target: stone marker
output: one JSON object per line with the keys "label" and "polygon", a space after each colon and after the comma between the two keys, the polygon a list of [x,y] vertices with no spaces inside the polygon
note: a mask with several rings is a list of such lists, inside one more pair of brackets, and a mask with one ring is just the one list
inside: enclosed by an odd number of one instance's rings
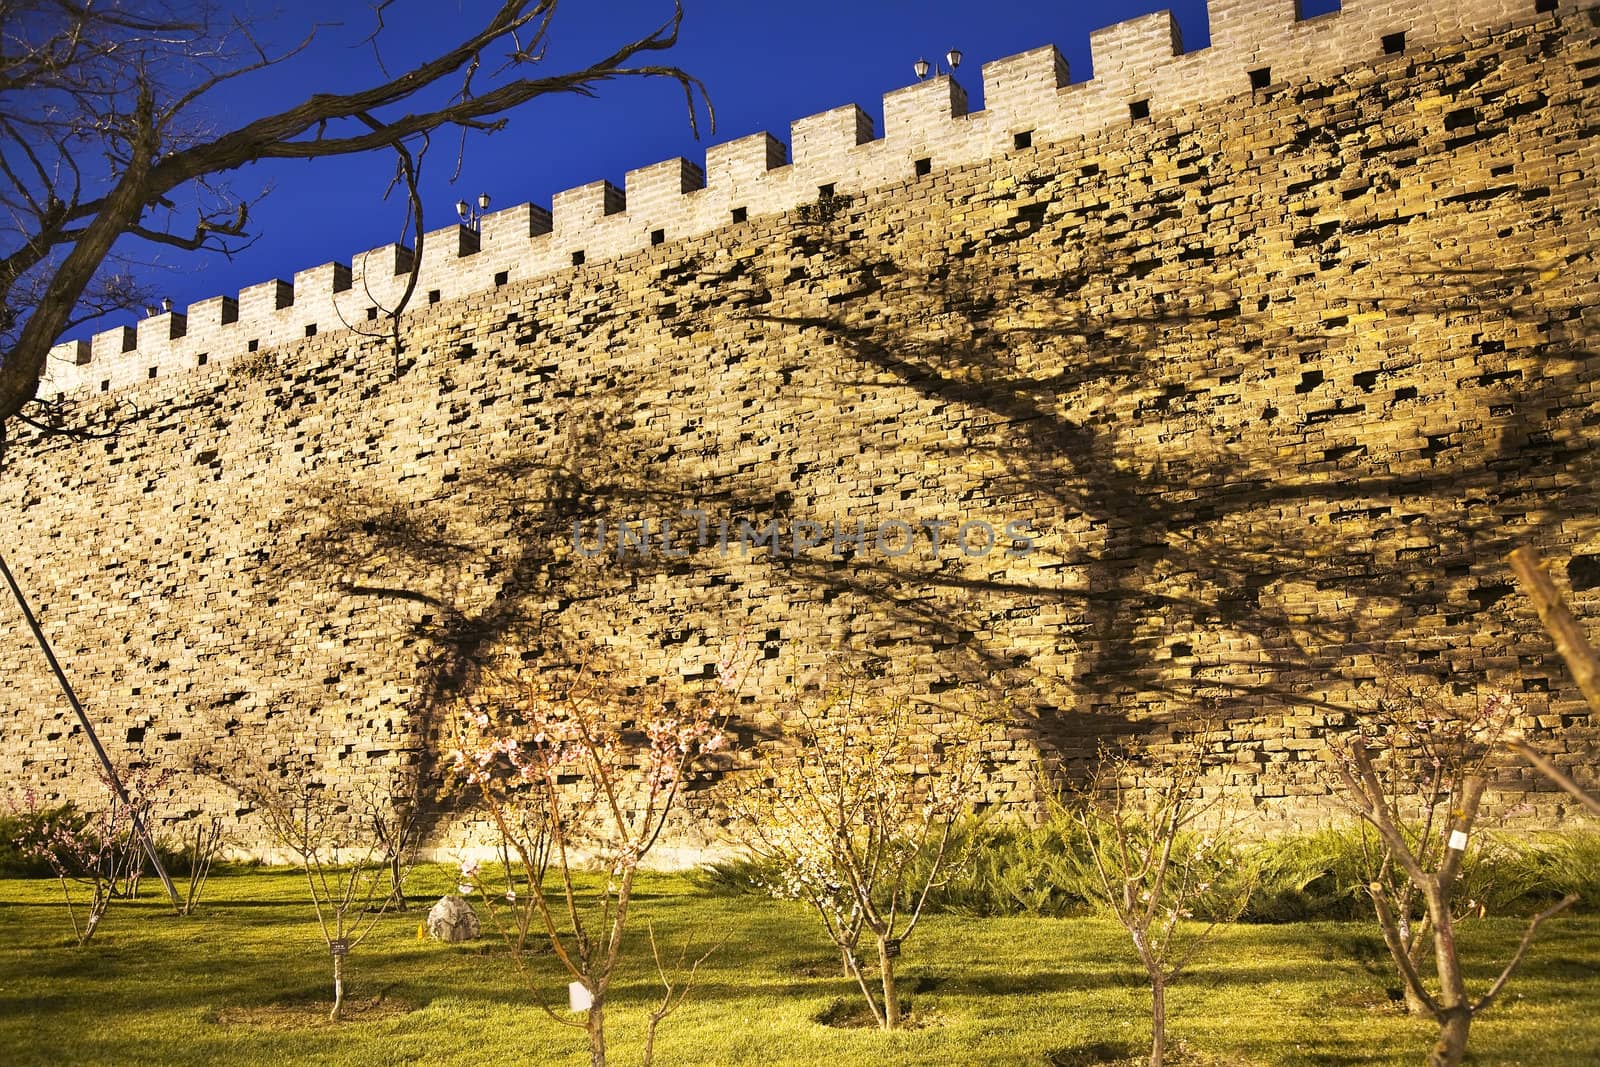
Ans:
{"label": "stone marker", "polygon": [[427,932],[433,939],[448,943],[462,942],[478,938],[481,929],[480,922],[470,904],[460,896],[452,894],[443,897],[430,909],[426,922]]}

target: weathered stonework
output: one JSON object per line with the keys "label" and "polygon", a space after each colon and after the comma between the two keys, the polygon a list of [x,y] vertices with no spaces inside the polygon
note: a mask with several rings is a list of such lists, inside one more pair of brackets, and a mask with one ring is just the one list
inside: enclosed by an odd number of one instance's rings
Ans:
{"label": "weathered stonework", "polygon": [[[346,784],[422,761],[474,662],[596,654],[645,681],[709,677],[723,647],[744,633],[765,654],[746,689],[766,696],[856,650],[939,719],[963,704],[1009,715],[993,732],[994,800],[1026,792],[1038,754],[1082,762],[1103,738],[1181,739],[1202,718],[1226,723],[1230,757],[1214,782],[1290,819],[1316,809],[1323,736],[1387,669],[1516,693],[1542,746],[1590,781],[1595,726],[1501,560],[1516,543],[1534,543],[1565,573],[1581,618],[1600,609],[1600,492],[1586,430],[1600,418],[1596,365],[1600,16],[1570,3],[1347,3],[1344,13],[1297,24],[1290,3],[1212,2],[1213,48],[1177,56],[1170,20],[1154,15],[1095,34],[1096,79],[1072,86],[1053,47],[985,66],[986,110],[967,115],[960,87],[939,78],[887,96],[882,142],[853,107],[796,122],[793,165],[767,134],[711,149],[704,173],[680,160],[630,173],[626,198],[594,185],[490,216],[483,230],[431,234],[400,351],[358,330],[411,252],[392,248],[304,273],[59,350],[55,382],[69,416],[117,432],[106,439],[26,438],[9,447],[0,506],[16,518],[7,552],[105,737],[124,758],[229,764],[240,779],[270,779],[292,763]],[[9,783],[87,797],[85,748],[14,611],[0,613],[0,747]],[[777,526],[786,548],[741,551],[738,521]],[[976,521],[1001,534],[988,553],[966,554],[950,538]],[[811,528],[861,520],[863,543],[841,545]],[[916,549],[899,555],[899,522],[915,529]]]}

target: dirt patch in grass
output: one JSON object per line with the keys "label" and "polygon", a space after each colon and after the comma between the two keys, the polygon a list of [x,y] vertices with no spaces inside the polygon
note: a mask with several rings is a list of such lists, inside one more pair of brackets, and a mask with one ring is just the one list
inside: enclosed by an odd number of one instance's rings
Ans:
{"label": "dirt patch in grass", "polygon": [[[1145,1067],[1149,1061],[1149,1047],[1116,1042],[1091,1042],[1086,1044],[1049,1049],[1044,1054],[1044,1062],[1052,1067]],[[1213,1056],[1180,1042],[1170,1042],[1165,1053],[1165,1062],[1173,1067],[1242,1067],[1244,1061],[1228,1060]]]}
{"label": "dirt patch in grass", "polygon": [[782,966],[781,972],[794,977],[805,978],[849,978],[848,974],[844,969],[841,958],[837,955],[804,959]]}
{"label": "dirt patch in grass", "polygon": [[[832,1001],[823,1009],[813,1016],[813,1021],[821,1025],[844,1029],[877,1029],[878,1023],[870,1008],[861,1000],[840,998]],[[903,1002],[901,1028],[908,1030],[925,1029],[939,1025],[939,1018],[930,1012],[914,1012],[909,1002]]]}
{"label": "dirt patch in grass", "polygon": [[370,998],[347,997],[343,1007],[343,1017],[337,1024],[329,1018],[333,1000],[308,997],[288,999],[265,1005],[224,1007],[217,1012],[214,1021],[219,1026],[275,1031],[299,1030],[380,1021],[400,1017],[418,1010],[420,1005],[384,992]]}

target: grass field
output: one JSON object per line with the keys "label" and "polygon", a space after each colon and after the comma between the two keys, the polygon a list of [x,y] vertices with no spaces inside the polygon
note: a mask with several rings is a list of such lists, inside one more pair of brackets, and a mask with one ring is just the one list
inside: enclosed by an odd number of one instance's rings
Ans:
{"label": "grass field", "polygon": [[[545,1016],[497,940],[446,946],[416,938],[421,908],[389,915],[349,960],[350,1020],[331,1025],[327,959],[298,874],[244,869],[215,876],[197,916],[175,918],[157,894],[114,904],[92,943],[72,948],[58,890],[51,880],[0,880],[0,1063],[60,1064],[587,1064],[584,1035]],[[825,1023],[854,1012],[853,991],[812,919],[799,906],[706,893],[685,876],[656,875],[643,881],[632,930],[635,953],[607,1011],[613,1064],[637,1064],[643,1014],[659,993],[644,936],[649,921],[664,943],[728,941],[706,965],[691,1001],[665,1023],[657,1047],[658,1064],[871,1065],[1087,1064],[1137,1052],[1148,1039],[1148,999],[1121,930],[1106,920],[932,917],[907,946],[901,969],[911,994],[912,1028],[892,1034]],[[1171,997],[1172,1034],[1183,1046],[1180,1063],[1268,1065],[1419,1064],[1431,1040],[1431,1025],[1396,1012],[1376,927],[1356,922],[1231,927]],[[1471,1063],[1548,1067],[1600,1064],[1600,918],[1582,916],[1552,920],[1505,999],[1473,1027]],[[1520,936],[1521,923],[1508,919],[1472,924],[1462,940],[1480,989]],[[450,886],[450,872],[425,868],[410,889],[429,903]],[[564,979],[547,958],[546,997],[564,999]]]}

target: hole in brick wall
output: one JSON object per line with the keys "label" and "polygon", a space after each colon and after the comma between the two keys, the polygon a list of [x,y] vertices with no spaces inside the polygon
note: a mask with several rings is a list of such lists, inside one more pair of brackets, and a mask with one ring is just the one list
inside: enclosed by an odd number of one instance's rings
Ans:
{"label": "hole in brick wall", "polygon": [[375,321],[378,316],[378,307],[368,307],[366,310],[366,317],[367,321]]}
{"label": "hole in brick wall", "polygon": [[580,266],[584,264],[585,260],[585,251],[574,251],[571,255],[571,262],[573,266]]}
{"label": "hole in brick wall", "polygon": [[928,175],[931,171],[931,158],[925,158],[916,159],[914,166],[914,172],[919,177]]}
{"label": "hole in brick wall", "polygon": [[316,336],[318,329],[317,324],[307,324],[305,327],[305,335],[307,338]]}
{"label": "hole in brick wall", "polygon": [[148,379],[155,379],[158,374],[158,367],[150,367],[148,370]]}
{"label": "hole in brick wall", "polygon": [[102,380],[100,384],[100,391],[105,392],[109,391],[110,384],[110,380]]}
{"label": "hole in brick wall", "polygon": [[665,234],[664,229],[656,229],[651,231],[650,236],[650,243],[653,245],[659,245],[665,242]]}
{"label": "hole in brick wall", "polygon": [[1384,54],[1389,55],[1403,54],[1406,46],[1406,36],[1404,31],[1401,31],[1385,35],[1381,38]]}
{"label": "hole in brick wall", "polygon": [[251,339],[247,345],[247,351],[251,353],[258,351],[259,347],[259,339]]}
{"label": "hole in brick wall", "polygon": [[1592,555],[1576,555],[1569,560],[1567,571],[1569,583],[1574,591],[1584,591],[1600,586],[1600,556]]}
{"label": "hole in brick wall", "polygon": [[1269,66],[1249,71],[1250,84],[1253,90],[1260,90],[1268,87],[1271,83],[1271,71]]}
{"label": "hole in brick wall", "polygon": [[1088,164],[1080,167],[1080,174],[1084,177],[1090,177],[1100,174],[1100,169],[1098,164]]}
{"label": "hole in brick wall", "polygon": [[206,366],[208,362],[208,353],[200,353],[197,357],[197,366],[200,367]]}
{"label": "hole in brick wall", "polygon": [[744,207],[738,207],[731,210],[732,223],[744,223],[747,219],[747,209]]}
{"label": "hole in brick wall", "polygon": [[126,742],[130,744],[135,744],[142,743],[145,733],[145,727],[130,727],[127,731],[126,738]]}
{"label": "hole in brick wall", "polygon": [[1535,11],[1539,13],[1546,13],[1555,11],[1558,6],[1558,0],[1536,0],[1535,7]]}
{"label": "hole in brick wall", "polygon": [[1130,117],[1136,121],[1140,121],[1148,119],[1150,115],[1149,101],[1147,99],[1130,102],[1129,107]]}
{"label": "hole in brick wall", "polygon": [[494,276],[494,285],[498,287],[506,285],[509,279],[509,271],[499,271]]}
{"label": "hole in brick wall", "polygon": [[1032,131],[1024,131],[1013,134],[1013,145],[1014,149],[1026,149],[1032,147]]}
{"label": "hole in brick wall", "polygon": [[434,290],[430,290],[428,294],[428,301],[429,305],[438,303],[441,298],[441,291],[436,289]]}
{"label": "hole in brick wall", "polygon": [[835,194],[835,183],[829,183],[818,186],[818,194],[819,198],[832,198]]}

